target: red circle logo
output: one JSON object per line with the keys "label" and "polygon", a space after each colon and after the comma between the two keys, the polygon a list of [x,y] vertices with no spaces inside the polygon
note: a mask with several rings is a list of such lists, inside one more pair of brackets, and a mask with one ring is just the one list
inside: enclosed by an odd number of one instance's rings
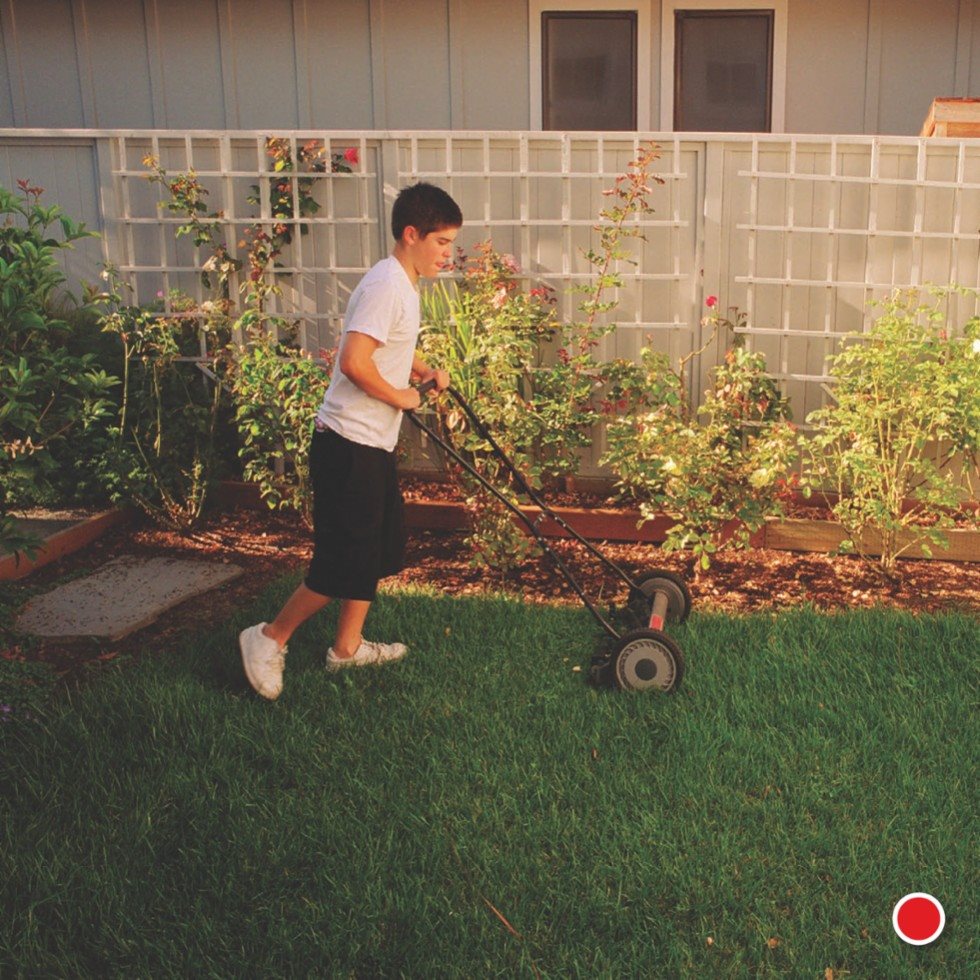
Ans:
{"label": "red circle logo", "polygon": [[894,908],[892,918],[894,930],[902,940],[911,945],[926,945],[934,941],[943,931],[945,924],[945,914],[942,904],[934,897],[925,893],[911,893],[901,898]]}

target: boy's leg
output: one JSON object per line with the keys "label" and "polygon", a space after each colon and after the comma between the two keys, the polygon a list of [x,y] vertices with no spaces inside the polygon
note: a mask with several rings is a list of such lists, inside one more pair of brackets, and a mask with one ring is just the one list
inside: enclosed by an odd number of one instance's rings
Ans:
{"label": "boy's leg", "polygon": [[286,602],[274,620],[263,628],[264,635],[274,640],[281,646],[285,646],[292,635],[301,624],[329,603],[329,597],[313,591],[302,582]]}
{"label": "boy's leg", "polygon": [[328,652],[326,666],[330,672],[341,668],[381,664],[399,659],[407,653],[407,647],[401,643],[382,643],[363,640],[362,629],[372,602],[365,600],[344,599],[342,603],[335,642]]}
{"label": "boy's leg", "polygon": [[[366,596],[370,598],[342,598],[336,637],[333,646],[328,653],[328,669],[345,666],[385,662],[403,657],[407,650],[404,644],[364,641],[362,632],[374,595],[378,579],[395,574],[403,568],[405,541],[403,502],[399,487],[394,453],[371,453],[370,509],[362,512],[360,522],[362,526],[372,525],[369,558],[366,569],[374,572],[373,579],[362,573],[355,582],[350,582],[351,590],[347,595]],[[361,493],[360,501],[368,502],[368,495]]]}
{"label": "boy's leg", "polygon": [[329,602],[329,598],[308,588],[305,584],[300,584],[287,601],[271,624],[260,623],[242,631],[239,637],[239,644],[244,669],[251,686],[264,697],[274,700],[281,693],[286,644],[297,627]]}
{"label": "boy's leg", "polygon": [[346,658],[352,656],[359,648],[363,639],[362,630],[372,601],[346,599],[342,601],[335,641],[332,648],[338,658]]}

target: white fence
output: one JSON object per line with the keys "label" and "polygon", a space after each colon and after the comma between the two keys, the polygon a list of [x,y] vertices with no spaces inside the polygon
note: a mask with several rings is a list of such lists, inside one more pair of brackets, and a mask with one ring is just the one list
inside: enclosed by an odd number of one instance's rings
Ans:
{"label": "white fence", "polygon": [[[173,175],[193,169],[209,192],[208,209],[221,212],[229,251],[235,256],[245,226],[271,222],[269,187],[283,178],[266,151],[266,136],[290,139],[294,151],[309,140],[323,141],[330,152],[359,151],[354,173],[289,174],[294,202],[298,177],[313,178],[317,215],[285,219],[305,227],[280,259],[283,290],[277,312],[298,322],[305,347],[312,350],[333,345],[349,293],[363,272],[389,249],[389,206],[399,188],[420,178],[440,183],[459,201],[467,220],[457,242],[467,249],[490,237],[498,251],[514,254],[528,278],[556,287],[563,317],[574,318],[581,297],[571,290],[591,275],[583,251],[596,241],[593,227],[608,199],[602,195],[649,139],[662,147],[656,170],[666,181],[650,194],[655,213],[640,221],[645,240],[634,242],[635,266],[625,264],[614,333],[606,340],[605,356],[635,357],[640,347],[650,343],[677,358],[702,346],[703,301],[710,293],[748,313],[747,345],[766,354],[769,368],[790,396],[797,421],[822,403],[827,356],[841,333],[861,329],[868,319],[868,302],[902,286],[951,283],[980,287],[980,144],[969,140],[836,136],[407,132],[121,132],[0,130],[0,180],[10,186],[21,176],[47,187],[46,199],[105,232],[99,248],[80,251],[68,269],[73,279],[94,278],[103,258],[116,264],[131,282],[138,302],[148,303],[175,287],[204,299],[199,272],[206,255],[173,234],[181,220],[160,208],[161,188],[147,181],[143,158],[150,153]],[[697,400],[721,350],[715,344],[692,373],[692,395]],[[973,300],[953,299],[949,315],[956,325],[977,311]],[[259,186],[260,206],[247,200]]]}

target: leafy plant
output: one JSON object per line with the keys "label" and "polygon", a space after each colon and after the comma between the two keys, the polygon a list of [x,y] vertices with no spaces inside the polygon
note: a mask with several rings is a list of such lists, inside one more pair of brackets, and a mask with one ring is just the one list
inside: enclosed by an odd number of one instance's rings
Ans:
{"label": "leafy plant", "polygon": [[[653,210],[647,200],[653,183],[663,181],[649,172],[658,155],[656,146],[647,146],[604,195],[616,199],[600,212],[598,245],[584,253],[595,273],[583,290],[587,297],[580,306],[584,320],[560,325],[554,314],[554,292],[544,284],[525,289],[515,258],[495,252],[490,241],[479,245],[474,260],[459,259],[462,282],[434,285],[423,296],[423,352],[430,362],[446,368],[457,387],[533,487],[578,471],[580,451],[591,444],[594,428],[601,417],[597,401],[605,385],[617,391],[628,369],[622,362],[602,363],[596,357],[601,338],[615,328],[604,317],[617,304],[609,292],[623,285],[618,270],[620,261],[632,261],[624,242],[642,235],[635,219]],[[470,541],[475,561],[504,571],[519,564],[535,546],[516,526],[504,506],[458,473],[471,512],[474,529]],[[442,434],[498,486],[499,466],[485,441],[453,403],[444,402],[436,409]],[[553,341],[560,341],[556,353],[546,364],[546,353]]]}
{"label": "leafy plant", "polygon": [[[107,308],[102,318],[103,330],[119,338],[123,362],[123,391],[116,422],[109,431],[111,443],[102,459],[101,476],[113,499],[131,501],[159,523],[182,532],[192,529],[202,516],[208,494],[217,477],[215,435],[224,401],[221,388],[229,367],[227,304],[209,302],[199,309],[191,298],[173,292],[169,298],[170,314],[123,304],[119,280],[110,266],[103,275],[108,289],[94,297]],[[201,337],[207,344],[202,353]]]}
{"label": "leafy plant", "polygon": [[597,355],[601,340],[616,328],[605,316],[617,306],[616,291],[624,284],[619,269],[621,263],[637,264],[627,246],[630,239],[644,239],[638,219],[654,210],[648,199],[654,184],[662,185],[664,180],[650,171],[660,154],[656,144],[646,144],[603,195],[611,199],[609,206],[600,210],[595,230],[599,236],[598,246],[584,252],[593,272],[591,279],[578,289],[586,296],[579,307],[583,320],[563,324],[555,362],[534,371],[534,406],[540,420],[540,438],[538,454],[542,471],[550,475],[563,476],[577,472],[582,451],[592,444],[594,431],[602,416],[598,406],[603,387],[610,382],[615,386],[627,370],[621,361],[601,362]]}
{"label": "leafy plant", "polygon": [[[644,521],[665,514],[675,521],[664,542],[665,550],[691,550],[701,570],[710,567],[711,556],[724,547],[747,547],[752,533],[760,528],[767,517],[782,514],[780,497],[788,470],[797,455],[795,428],[791,425],[788,402],[765,372],[764,356],[748,352],[736,342],[726,353],[700,408],[689,404],[685,365],[700,352],[691,353],[674,371],[667,356],[644,347],[640,354],[644,381],[631,376],[623,380],[626,413],[612,416],[607,425],[607,451],[600,462],[611,466],[621,491],[638,501]],[[732,330],[744,317],[733,309],[731,318],[710,314],[702,321],[715,329]]]}
{"label": "leafy plant", "polygon": [[[80,447],[99,421],[111,413],[110,389],[119,382],[98,364],[93,353],[73,353],[69,348],[73,325],[58,312],[68,296],[62,289],[65,277],[57,256],[75,241],[95,235],[65,215],[60,207],[41,204],[43,189],[19,179],[18,195],[0,186],[0,331],[0,543],[12,550],[26,549],[31,543],[30,536],[19,533],[7,513],[23,497],[30,498],[58,477],[57,451],[71,447],[70,439]],[[52,233],[52,226],[60,230],[61,238]]]}
{"label": "leafy plant", "polygon": [[312,432],[312,422],[328,382],[337,351],[320,351],[321,364],[304,351],[296,351],[261,335],[239,353],[229,382],[235,405],[235,420],[242,443],[239,454],[245,462],[244,478],[259,485],[262,497],[272,509],[291,508],[297,510],[308,525],[312,525],[312,489],[310,485],[308,456]]}
{"label": "leafy plant", "polygon": [[[534,484],[539,483],[540,471],[534,464],[533,450],[541,428],[531,400],[533,375],[539,357],[541,343],[553,337],[556,328],[553,292],[542,286],[526,291],[520,287],[519,268],[513,256],[497,254],[490,241],[479,244],[472,260],[460,253],[457,259],[461,282],[436,282],[423,293],[421,350],[428,362],[449,372],[452,383],[494,435],[501,447]],[[476,561],[504,572],[516,566],[535,549],[532,542],[515,526],[506,507],[487,493],[463,470],[448,461],[451,476],[464,493],[473,528],[468,541]],[[443,438],[488,479],[508,492],[508,484],[488,442],[478,433],[456,403],[447,398],[439,400],[433,408],[436,426]],[[517,503],[515,488],[509,487],[510,498]]]}
{"label": "leafy plant", "polygon": [[969,493],[950,468],[957,455],[966,460],[967,480],[977,478],[980,445],[980,317],[970,317],[959,336],[952,336],[942,310],[954,288],[931,290],[931,302],[914,290],[899,290],[881,304],[881,313],[866,334],[850,334],[828,367],[834,379],[831,403],[807,416],[816,429],[808,445],[812,481],[821,489],[834,489],[840,495],[832,510],[849,535],[842,547],[867,555],[867,531],[879,537],[881,553],[877,563],[884,574],[893,574],[897,558],[918,546],[927,553],[947,545],[944,530],[953,524],[951,513]]}

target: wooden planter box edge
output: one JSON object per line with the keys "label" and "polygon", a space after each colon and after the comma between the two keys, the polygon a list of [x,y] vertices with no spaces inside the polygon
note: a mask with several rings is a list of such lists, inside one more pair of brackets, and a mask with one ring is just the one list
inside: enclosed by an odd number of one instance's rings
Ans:
{"label": "wooden planter box edge", "polygon": [[4,555],[0,560],[0,581],[14,581],[25,577],[37,569],[79,550],[94,541],[109,529],[131,519],[132,512],[125,508],[117,508],[96,514],[44,538],[33,561],[24,553]]}
{"label": "wooden planter box edge", "polygon": [[[580,534],[588,539],[621,542],[658,544],[663,542],[672,523],[666,516],[638,525],[639,513],[617,510],[556,507],[555,512]],[[771,520],[750,538],[751,547],[777,550],[827,553],[837,550],[846,535],[836,522],[811,519],[788,518]],[[413,528],[425,530],[457,530],[467,525],[464,504],[452,501],[406,501],[406,523]],[[935,548],[932,557],[937,560],[980,562],[980,529],[954,529],[947,532],[950,547],[946,552]],[[257,485],[231,482],[222,485],[215,499],[223,506],[262,507]],[[568,537],[568,533],[552,520],[547,518],[540,521],[539,528],[546,537]],[[541,514],[537,507],[524,507],[523,511],[533,521]],[[869,554],[879,554],[874,541],[865,541],[865,551]],[[926,558],[922,551],[911,551],[909,557]],[[730,535],[735,529],[734,522],[726,531]]]}

